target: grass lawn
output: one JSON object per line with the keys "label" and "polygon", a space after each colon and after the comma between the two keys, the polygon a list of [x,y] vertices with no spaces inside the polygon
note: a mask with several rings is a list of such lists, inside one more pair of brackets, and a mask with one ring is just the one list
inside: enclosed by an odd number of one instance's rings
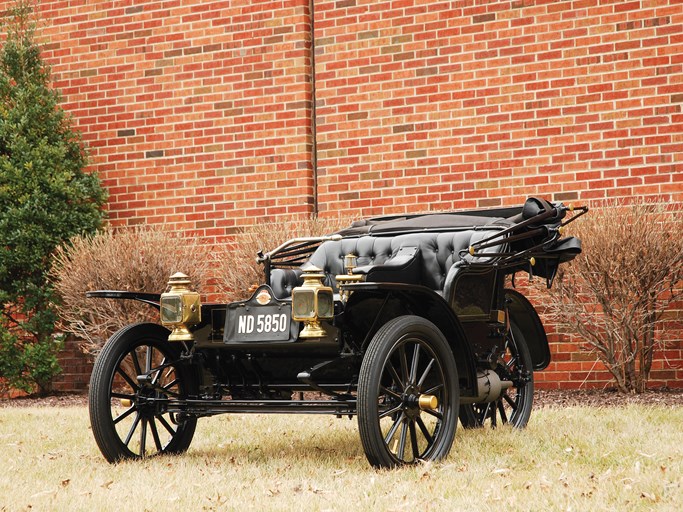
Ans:
{"label": "grass lawn", "polygon": [[117,511],[170,510],[273,510],[344,511],[359,510],[454,511],[565,510],[582,511],[679,510],[683,501],[683,407],[632,406],[601,408],[588,407],[542,408],[534,411],[527,430],[458,430],[450,456],[444,462],[390,471],[376,471],[365,462],[355,420],[321,416],[281,415],[237,415],[200,419],[192,446],[186,454],[111,465],[103,460],[90,433],[86,407],[0,408],[0,510],[113,510]]}

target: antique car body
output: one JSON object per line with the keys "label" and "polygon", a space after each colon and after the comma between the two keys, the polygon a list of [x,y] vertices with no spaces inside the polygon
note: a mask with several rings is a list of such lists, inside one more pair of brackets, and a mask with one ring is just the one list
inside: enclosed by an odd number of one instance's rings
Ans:
{"label": "antique car body", "polygon": [[97,358],[91,379],[89,402],[93,434],[105,458],[110,461],[187,450],[193,437],[197,418],[224,413],[322,413],[357,416],[361,440],[369,462],[376,467],[392,467],[445,457],[450,451],[458,419],[466,427],[496,426],[503,423],[523,428],[531,415],[534,371],[545,369],[551,360],[545,330],[532,304],[519,292],[505,285],[520,270],[552,282],[559,266],[582,252],[579,239],[563,236],[563,226],[588,211],[530,197],[522,207],[367,219],[328,237],[293,239],[257,257],[264,267],[264,281],[248,300],[227,304],[201,304],[186,275],[175,274],[164,294],[106,291],[88,292],[90,297],[134,299],[160,309],[161,324],[128,325],[110,338]]}

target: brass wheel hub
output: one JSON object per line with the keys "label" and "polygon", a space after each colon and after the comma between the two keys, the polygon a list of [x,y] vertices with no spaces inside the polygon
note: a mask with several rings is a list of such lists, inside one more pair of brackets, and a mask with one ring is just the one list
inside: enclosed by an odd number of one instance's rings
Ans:
{"label": "brass wheel hub", "polygon": [[402,396],[402,401],[405,413],[408,417],[415,418],[419,416],[422,411],[435,410],[438,408],[439,404],[438,399],[435,395],[423,394],[418,392],[414,387],[410,386],[404,393]]}
{"label": "brass wheel hub", "polygon": [[421,410],[436,410],[438,407],[438,399],[435,395],[421,394],[418,398],[418,405]]}

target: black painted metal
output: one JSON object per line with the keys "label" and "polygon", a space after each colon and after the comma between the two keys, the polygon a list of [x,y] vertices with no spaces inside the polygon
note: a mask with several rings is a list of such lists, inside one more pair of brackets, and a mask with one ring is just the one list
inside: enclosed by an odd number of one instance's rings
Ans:
{"label": "black painted metal", "polygon": [[135,300],[152,306],[159,310],[160,306],[160,298],[161,294],[157,293],[152,293],[134,292],[114,290],[98,290],[94,291],[90,291],[86,292],[86,298],[101,298],[125,300]]}
{"label": "black painted metal", "polygon": [[237,400],[221,400],[199,399],[174,400],[150,398],[144,400],[150,404],[172,413],[202,416],[208,416],[226,413],[244,413],[319,414],[356,415],[356,399],[332,400],[277,400],[259,399]]}

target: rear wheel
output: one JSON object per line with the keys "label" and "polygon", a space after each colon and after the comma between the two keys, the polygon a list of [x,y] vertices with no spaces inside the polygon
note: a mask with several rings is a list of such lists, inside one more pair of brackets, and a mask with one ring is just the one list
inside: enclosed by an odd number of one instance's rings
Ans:
{"label": "rear wheel", "polygon": [[503,391],[500,397],[493,402],[461,405],[459,414],[461,422],[465,428],[475,428],[487,426],[494,428],[503,424],[509,424],[516,428],[524,428],[528,423],[532,410],[534,390],[532,360],[522,333],[512,322],[505,343],[505,350],[501,355],[497,363],[495,371],[502,381],[511,381],[513,386]]}
{"label": "rear wheel", "polygon": [[445,338],[435,325],[423,318],[415,316],[402,316],[388,322],[374,336],[364,357],[359,376],[358,391],[358,419],[360,436],[368,460],[373,466],[388,468],[425,461],[439,460],[450,452],[456,427],[459,396],[457,371],[453,355]]}
{"label": "rear wheel", "polygon": [[167,342],[169,331],[157,324],[136,324],[121,329],[107,342],[95,363],[90,382],[89,407],[92,430],[96,441],[104,457],[111,463],[124,459],[145,457],[163,453],[178,453],[187,450],[192,440],[196,425],[196,418],[183,416],[167,411],[167,400],[187,398],[196,388],[196,381],[189,368],[179,362],[180,348]]}

